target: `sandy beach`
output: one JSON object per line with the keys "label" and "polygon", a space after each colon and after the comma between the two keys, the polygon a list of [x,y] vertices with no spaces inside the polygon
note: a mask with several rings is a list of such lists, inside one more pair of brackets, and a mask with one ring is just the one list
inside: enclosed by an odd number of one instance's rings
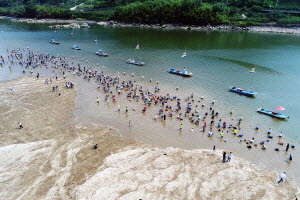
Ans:
{"label": "sandy beach", "polygon": [[[278,175],[275,170],[261,170],[249,162],[234,155],[232,162],[222,163],[222,150],[217,150],[213,156],[211,150],[183,150],[171,147],[165,148],[143,144],[141,142],[128,139],[121,139],[119,130],[86,122],[75,111],[76,102],[81,100],[77,96],[80,91],[75,84],[76,90],[64,87],[67,80],[61,79],[45,85],[45,79],[32,76],[0,83],[1,135],[2,133],[0,152],[2,156],[0,161],[1,173],[0,180],[3,184],[0,188],[1,199],[294,199],[297,192],[297,185],[289,178],[283,184],[277,185]],[[17,124],[21,121],[25,128],[19,129]],[[51,90],[53,86],[59,86],[56,91]],[[98,144],[98,149],[93,149],[93,144]]]}

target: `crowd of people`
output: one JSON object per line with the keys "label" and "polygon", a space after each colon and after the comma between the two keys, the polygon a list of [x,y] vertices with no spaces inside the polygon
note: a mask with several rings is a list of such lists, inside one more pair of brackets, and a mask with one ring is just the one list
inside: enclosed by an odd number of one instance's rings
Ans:
{"label": "crowd of people", "polygon": [[[35,72],[38,69],[43,68],[53,73],[52,77],[45,78],[45,85],[61,78],[65,79],[69,76],[74,76],[81,77],[87,81],[93,83],[95,82],[95,86],[98,90],[102,91],[105,96],[104,101],[107,103],[113,102],[116,106],[118,112],[122,112],[121,106],[117,101],[121,96],[126,97],[128,102],[137,102],[134,104],[143,107],[139,112],[147,113],[149,109],[156,110],[154,116],[152,115],[153,120],[157,120],[166,121],[170,118],[175,118],[178,122],[178,131],[188,130],[193,133],[200,125],[199,132],[206,133],[207,137],[219,137],[222,142],[228,142],[228,134],[235,135],[240,143],[245,143],[246,148],[251,149],[259,146],[263,151],[267,150],[267,144],[274,138],[271,127],[266,134],[266,139],[261,141],[256,141],[254,136],[248,139],[241,139],[245,137],[242,131],[243,116],[233,120],[233,115],[234,111],[230,110],[228,113],[230,121],[226,121],[226,113],[222,113],[215,108],[216,101],[214,99],[206,106],[207,100],[202,95],[199,99],[192,93],[182,99],[177,96],[168,93],[164,94],[160,87],[159,81],[153,82],[150,78],[149,83],[155,86],[151,89],[137,84],[133,73],[129,79],[124,71],[123,78],[118,71],[116,75],[110,75],[96,68],[82,66],[74,61],[74,59],[68,60],[64,57],[60,56],[52,56],[48,54],[44,54],[39,52],[35,53],[28,49],[20,49],[11,51],[7,50],[7,55],[0,55],[0,67],[8,66],[11,71],[13,66],[19,66],[23,74],[29,74],[33,75],[36,73],[36,79],[40,78],[39,72]],[[233,156],[232,152],[228,153],[223,151],[223,162],[230,162]],[[284,144],[282,131],[278,136],[279,141],[278,146],[274,151],[279,151]],[[124,105],[124,112],[127,114],[132,111],[137,111],[136,105],[130,109],[128,105]],[[74,88],[74,82],[66,80],[65,86],[68,88]],[[183,121],[189,121],[192,125],[185,129]],[[256,131],[260,130],[260,124],[252,128]],[[95,100],[98,105],[101,101],[99,95]],[[53,86],[52,91],[58,91],[58,86]],[[287,144],[285,150],[287,153],[291,144]],[[217,147],[213,146],[213,155]],[[292,156],[290,153],[289,161],[292,161]],[[296,148],[292,144],[290,148]],[[180,90],[177,85],[176,91]],[[19,128],[23,128],[22,123]],[[143,75],[142,81],[145,82]]]}

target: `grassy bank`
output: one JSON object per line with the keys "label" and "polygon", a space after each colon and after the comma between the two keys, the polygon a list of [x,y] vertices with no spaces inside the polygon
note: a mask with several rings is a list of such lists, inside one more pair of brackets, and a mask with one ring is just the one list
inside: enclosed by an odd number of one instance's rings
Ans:
{"label": "grassy bank", "polygon": [[34,3],[0,8],[0,15],[15,17],[34,18],[73,19],[82,18],[80,19],[105,21],[112,20],[129,23],[158,24],[168,24],[199,25],[233,24],[241,26],[254,25],[258,25],[266,23],[292,24],[296,24],[300,23],[300,12],[289,13],[290,9],[294,6],[296,12],[300,6],[300,2],[289,0],[281,0],[275,9],[277,0],[230,0],[226,1],[216,0],[133,0],[123,1],[99,0],[92,0],[91,5],[83,4],[73,11],[70,10],[70,4],[67,0],[63,7],[53,4],[43,4],[39,5]]}

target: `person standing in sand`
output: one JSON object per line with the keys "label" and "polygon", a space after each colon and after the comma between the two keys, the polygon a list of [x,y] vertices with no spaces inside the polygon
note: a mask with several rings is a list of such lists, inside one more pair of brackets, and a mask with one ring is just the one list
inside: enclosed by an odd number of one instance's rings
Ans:
{"label": "person standing in sand", "polygon": [[279,179],[278,184],[282,182],[286,179],[286,172],[284,172],[279,175],[280,181]]}
{"label": "person standing in sand", "polygon": [[22,129],[23,127],[21,120],[18,124],[19,125],[19,129]]}
{"label": "person standing in sand", "polygon": [[292,160],[292,155],[290,153],[288,160],[288,162],[291,162]]}
{"label": "person standing in sand", "polygon": [[230,162],[233,156],[231,151],[228,156],[227,161]]}
{"label": "person standing in sand", "polygon": [[223,156],[223,163],[226,162],[226,152],[224,150],[222,154]]}
{"label": "person standing in sand", "polygon": [[214,144],[212,151],[212,155],[214,155],[216,148],[216,146]]}
{"label": "person standing in sand", "polygon": [[286,151],[288,152],[289,148],[289,142],[286,147]]}

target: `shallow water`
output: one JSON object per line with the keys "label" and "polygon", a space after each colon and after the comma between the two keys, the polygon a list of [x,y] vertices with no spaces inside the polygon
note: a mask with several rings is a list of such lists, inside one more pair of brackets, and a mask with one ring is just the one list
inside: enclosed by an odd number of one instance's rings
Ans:
{"label": "shallow water", "polygon": [[[0,55],[7,48],[11,49],[15,48],[26,47],[43,52],[63,55],[77,61],[83,58],[82,65],[94,67],[105,65],[105,70],[112,73],[117,71],[129,74],[134,73],[136,77],[145,76],[146,80],[152,79],[157,80],[169,91],[175,92],[175,87],[179,86],[181,92],[188,94],[193,92],[197,98],[204,94],[208,100],[215,98],[219,109],[225,112],[234,109],[237,117],[243,115],[247,125],[261,124],[262,129],[273,128],[275,134],[281,131],[290,138],[298,142],[300,141],[300,137],[297,131],[300,125],[297,121],[300,117],[299,90],[300,90],[298,78],[300,71],[298,64],[300,49],[300,43],[299,36],[263,33],[229,32],[198,32],[157,30],[133,28],[107,28],[95,25],[91,29],[73,30],[59,30],[55,32],[44,25],[11,22],[6,20],[0,20]],[[114,106],[100,106],[99,110],[95,109],[94,99],[96,99],[95,86],[78,79],[77,82],[82,86],[77,88],[79,93],[77,101],[77,115],[89,121],[113,126],[119,129],[125,137],[131,137],[148,143],[166,146],[176,146],[184,148],[210,148],[217,143],[218,148],[231,149],[255,163],[275,167],[279,170],[289,169],[294,177],[299,178],[295,169],[283,162],[287,155],[283,153],[275,154],[272,150],[261,155],[256,154],[262,150],[243,151],[244,147],[239,144],[231,146],[219,142],[218,138],[210,139],[199,134],[191,135],[185,133],[180,136],[171,122],[163,126],[160,122],[152,123],[151,117],[139,114],[127,116],[117,113]],[[281,121],[256,113],[256,109],[260,107],[271,109],[277,106],[284,106],[287,110],[283,112],[290,116],[290,121]],[[253,81],[253,89],[259,93],[256,98],[249,98],[228,92],[228,87],[233,85],[244,88],[249,88]],[[170,67],[187,68],[194,73],[192,78],[183,78],[169,74],[165,71]],[[0,80],[7,80],[21,76],[20,72],[11,72],[6,69],[1,71]],[[141,59],[146,62],[146,66],[140,67],[125,64],[127,58]],[[100,48],[111,55],[107,58],[97,57],[94,52]],[[61,41],[61,45],[57,46],[47,43],[52,38]],[[83,50],[75,51],[70,48],[75,44],[79,45]],[[128,128],[128,119],[135,123],[133,128]],[[256,73],[250,75],[249,71],[252,67],[256,67]],[[181,59],[181,55],[185,50],[188,56]],[[141,46],[141,50],[134,49],[138,42]],[[256,135],[255,138],[264,138],[265,136]],[[233,136],[227,139],[234,140]],[[138,120],[144,122],[139,124]]]}

